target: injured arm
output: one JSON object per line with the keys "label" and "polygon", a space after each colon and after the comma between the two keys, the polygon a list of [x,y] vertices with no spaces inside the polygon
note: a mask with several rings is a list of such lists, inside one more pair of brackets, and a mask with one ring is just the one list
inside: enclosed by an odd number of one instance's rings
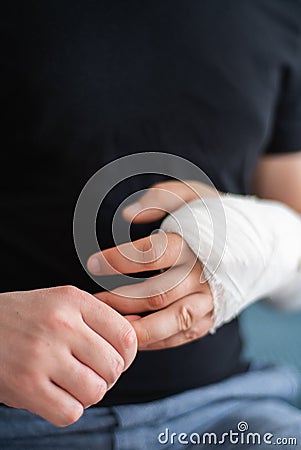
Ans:
{"label": "injured arm", "polygon": [[[255,184],[258,196],[265,195],[268,199],[261,199],[257,197],[247,197],[227,194],[220,197],[194,201],[179,209],[163,221],[162,226],[163,231],[181,234],[204,265],[204,271],[210,285],[214,299],[214,325],[212,331],[234,318],[248,305],[261,298],[268,297],[278,305],[286,307],[301,306],[301,186],[297,189],[301,181],[301,172],[300,153],[294,156],[272,157],[273,167],[265,162],[266,167],[259,167],[261,175]],[[215,246],[212,223],[214,217],[215,203],[222,201],[226,220],[226,240],[223,254],[214,254],[220,252],[220,246]],[[208,259],[209,252],[213,252],[214,257]],[[258,182],[265,173],[265,181]],[[286,164],[287,168],[276,174]],[[217,266],[216,260],[221,260]],[[281,181],[278,177],[281,172]]]}

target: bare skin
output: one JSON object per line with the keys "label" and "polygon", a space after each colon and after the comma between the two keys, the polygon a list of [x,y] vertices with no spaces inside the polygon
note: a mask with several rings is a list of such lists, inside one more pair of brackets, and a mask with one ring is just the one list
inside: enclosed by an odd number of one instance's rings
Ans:
{"label": "bare skin", "polygon": [[[154,243],[160,247],[160,235],[157,240],[146,238],[135,243],[136,248],[142,250],[137,255],[137,262],[125,267],[123,258],[113,249],[108,250],[106,255],[117,270],[134,272],[145,268],[165,269],[173,265],[172,271],[164,271],[159,277],[161,290],[152,285],[153,279],[135,287],[140,290],[140,300],[130,298],[130,287],[123,287],[127,292],[117,291],[97,295],[102,301],[74,287],[59,287],[41,290],[0,294],[0,342],[7,344],[0,347],[0,401],[12,407],[28,409],[58,426],[66,426],[78,420],[84,409],[100,400],[134,359],[137,347],[136,334],[141,349],[167,348],[183,344],[206,334],[211,327],[212,301],[210,290],[207,284],[200,285],[199,278],[202,268],[198,262],[192,263],[192,253],[182,239],[175,235],[169,235],[165,255],[157,259]],[[259,160],[253,179],[254,193],[260,197],[283,201],[301,214],[301,152],[289,155],[269,156]],[[150,201],[152,210],[137,216],[135,220],[146,221],[162,217],[162,212],[153,208],[157,205],[175,209],[177,205],[166,202],[166,192],[163,198],[152,199],[145,197],[146,204]],[[194,189],[179,185],[165,185],[164,190],[172,189],[187,202],[196,194]],[[182,283],[162,295],[172,276],[181,277],[185,273]],[[140,318],[139,313],[143,311],[152,312],[146,317]],[[127,210],[125,217],[130,221],[134,214]],[[145,259],[138,261],[143,253]],[[118,310],[127,317],[119,315]],[[187,264],[190,268],[187,276]]]}
{"label": "bare skin", "polygon": [[65,426],[77,421],[87,407],[101,400],[105,394],[132,362],[136,354],[137,345],[135,332],[129,322],[114,310],[85,292],[71,286],[55,287],[57,288],[0,294],[0,340],[2,344],[0,350],[0,401],[11,407],[26,409],[39,415],[57,426]]}
{"label": "bare skin", "polygon": [[[197,261],[193,264],[193,254],[181,237],[177,235],[169,234],[164,256],[158,258],[155,256],[162,253],[163,238],[159,236],[140,240],[104,251],[91,257],[87,265],[93,273],[108,274],[113,273],[105,262],[107,260],[116,271],[122,273],[133,273],[148,270],[163,270],[164,272],[138,285],[125,286],[112,292],[101,293],[96,296],[129,318],[137,334],[139,349],[146,350],[167,348],[185,344],[207,334],[212,325],[213,300],[208,283],[200,284],[199,280],[202,272],[201,264]],[[301,214],[301,152],[293,154],[263,157],[258,163],[253,178],[253,192],[260,197],[282,201]],[[183,204],[197,198],[217,195],[217,192],[196,181],[178,182],[171,181],[154,185],[136,204],[124,211],[124,217],[129,221],[142,223],[162,218],[166,213],[174,211]],[[184,280],[173,289],[167,290],[163,288],[170,285],[170,279],[172,277]],[[96,265],[92,266],[92,257],[99,260],[99,270],[95,272]],[[142,312],[153,312],[145,317],[138,316]],[[135,247],[138,251],[135,255]]]}

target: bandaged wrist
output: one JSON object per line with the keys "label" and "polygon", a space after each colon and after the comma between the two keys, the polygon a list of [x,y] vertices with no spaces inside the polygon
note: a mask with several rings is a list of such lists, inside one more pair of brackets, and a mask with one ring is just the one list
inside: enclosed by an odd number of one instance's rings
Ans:
{"label": "bandaged wrist", "polygon": [[[161,225],[162,231],[180,234],[194,252],[204,266],[204,273],[210,286],[214,303],[214,323],[211,332],[238,315],[246,306],[259,299],[266,297],[277,298],[277,293],[301,279],[301,217],[288,207],[278,202],[258,199],[254,197],[249,197],[227,194],[219,197],[193,201],[174,212],[165,219]],[[226,223],[225,230],[220,230],[212,226],[216,202],[222,202]],[[213,237],[215,233],[221,233],[225,231],[225,242],[223,254],[219,245],[214,244],[220,240]],[[277,303],[285,303],[285,299],[282,293],[278,298]],[[214,257],[209,257],[209,251]]]}

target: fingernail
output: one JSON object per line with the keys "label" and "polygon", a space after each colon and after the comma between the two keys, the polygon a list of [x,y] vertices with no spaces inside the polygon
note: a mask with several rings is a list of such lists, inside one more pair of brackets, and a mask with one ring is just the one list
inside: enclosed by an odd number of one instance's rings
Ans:
{"label": "fingernail", "polygon": [[91,273],[96,275],[101,273],[101,268],[99,260],[95,257],[93,257],[89,259],[87,265],[88,269]]}
{"label": "fingernail", "polygon": [[128,215],[133,216],[137,214],[141,211],[142,207],[140,203],[138,202],[134,202],[136,203],[131,204],[124,209],[124,212]]}

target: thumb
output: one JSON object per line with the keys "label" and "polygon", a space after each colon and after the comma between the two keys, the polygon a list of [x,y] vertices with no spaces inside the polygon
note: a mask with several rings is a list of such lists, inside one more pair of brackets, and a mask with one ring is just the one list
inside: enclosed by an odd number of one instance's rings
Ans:
{"label": "thumb", "polygon": [[180,181],[166,181],[168,182],[159,183],[154,185],[147,190],[138,201],[126,207],[123,211],[123,216],[127,221],[137,223],[151,222],[162,218],[167,214],[172,212],[189,202],[195,199],[205,196],[213,195],[214,190],[202,183],[193,181],[182,182]]}

